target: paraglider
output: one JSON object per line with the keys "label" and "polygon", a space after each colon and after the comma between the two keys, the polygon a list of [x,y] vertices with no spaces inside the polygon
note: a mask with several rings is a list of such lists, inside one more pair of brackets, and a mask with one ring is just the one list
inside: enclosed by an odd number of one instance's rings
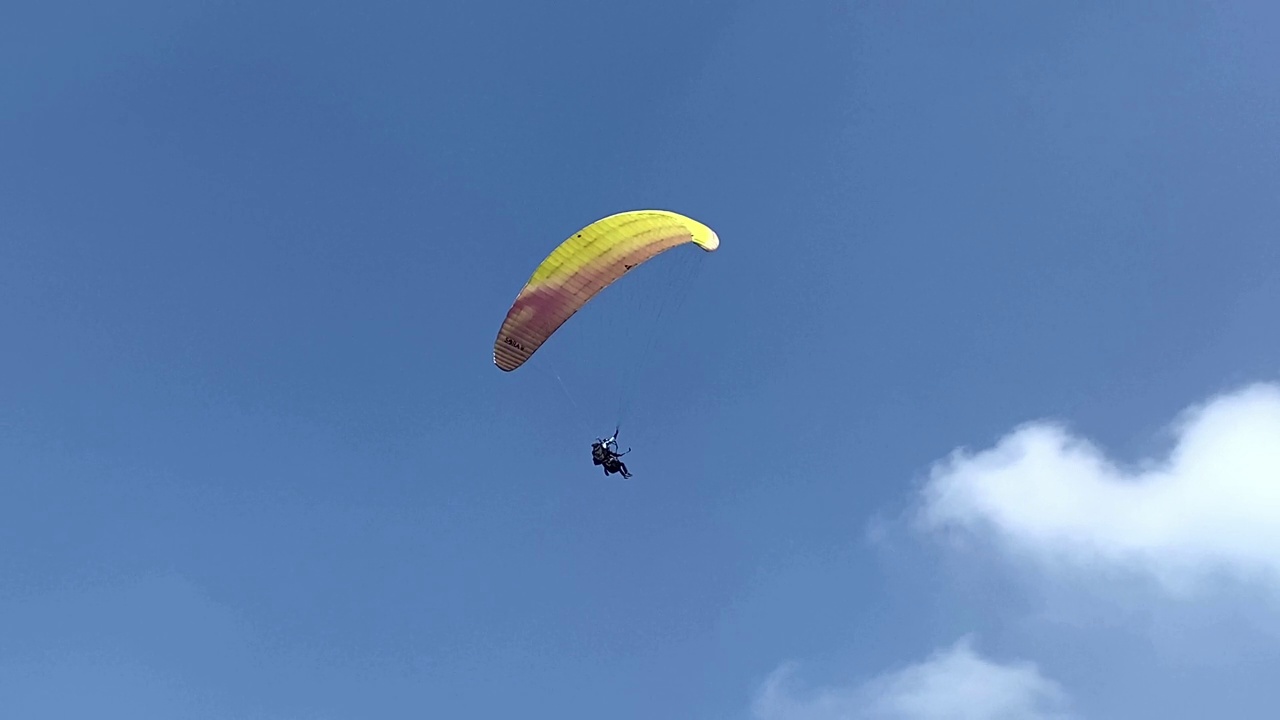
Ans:
{"label": "paraglider", "polygon": [[[689,243],[706,252],[714,252],[719,246],[719,237],[708,226],[678,213],[661,210],[636,210],[611,215],[586,226],[563,242],[540,263],[515,299],[501,325],[493,346],[493,363],[504,372],[511,372],[524,365],[556,331],[595,296],[635,268],[662,253]],[[608,441],[598,439],[592,447],[594,464],[603,466],[606,475],[620,473],[625,479],[631,476],[616,450],[616,432]]]}
{"label": "paraglider", "polygon": [[658,210],[642,210],[616,214],[592,223],[562,243],[538,266],[511,306],[500,328],[494,347],[494,364],[508,373],[524,364],[555,331],[597,294],[630,271],[661,253],[684,244],[693,244],[708,252],[716,251],[720,239],[708,226],[676,213]]}

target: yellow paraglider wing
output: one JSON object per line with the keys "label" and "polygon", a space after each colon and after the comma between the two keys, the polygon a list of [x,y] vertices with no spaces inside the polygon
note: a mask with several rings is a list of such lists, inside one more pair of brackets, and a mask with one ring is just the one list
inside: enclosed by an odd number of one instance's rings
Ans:
{"label": "yellow paraglider wing", "polygon": [[719,238],[709,227],[677,213],[658,210],[641,210],[612,215],[589,225],[562,243],[537,268],[512,305],[500,329],[494,345],[494,362],[503,371],[512,371],[526,362],[551,335],[594,296],[635,267],[670,249],[689,242],[710,253],[719,247]]}

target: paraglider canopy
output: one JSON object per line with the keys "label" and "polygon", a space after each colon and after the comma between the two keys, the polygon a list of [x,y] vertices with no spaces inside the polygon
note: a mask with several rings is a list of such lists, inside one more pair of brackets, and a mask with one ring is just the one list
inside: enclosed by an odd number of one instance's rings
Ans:
{"label": "paraglider canopy", "polygon": [[615,214],[592,223],[563,242],[538,266],[511,306],[495,340],[493,355],[495,365],[507,373],[523,365],[559,327],[596,295],[635,267],[670,249],[685,244],[693,244],[708,252],[716,251],[720,239],[709,227],[677,213],[660,210],[640,210]]}

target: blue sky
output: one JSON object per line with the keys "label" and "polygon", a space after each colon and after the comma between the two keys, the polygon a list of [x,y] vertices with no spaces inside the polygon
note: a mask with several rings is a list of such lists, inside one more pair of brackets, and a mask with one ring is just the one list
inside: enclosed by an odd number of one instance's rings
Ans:
{"label": "blue sky", "polygon": [[[0,711],[21,718],[350,718],[489,717],[726,719],[1263,717],[1280,699],[1270,675],[1280,660],[1277,386],[1280,376],[1280,86],[1274,3],[940,3],[764,2],[204,3],[46,3],[10,8],[0,36],[0,516]],[[504,375],[491,364],[492,341],[506,309],[539,259],[580,226],[617,211],[671,208],[712,225],[723,240],[715,255],[667,255],[599,298],[522,371]],[[629,400],[622,438],[634,479],[604,478],[589,461],[590,439],[612,429],[619,392]],[[688,263],[696,266],[679,309],[656,322],[649,304]],[[653,351],[636,351],[630,330],[657,329]]]}

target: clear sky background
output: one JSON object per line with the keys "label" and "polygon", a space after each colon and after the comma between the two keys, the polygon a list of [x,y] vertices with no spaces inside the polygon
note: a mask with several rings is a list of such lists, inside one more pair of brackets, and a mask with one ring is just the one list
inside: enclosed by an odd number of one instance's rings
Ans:
{"label": "clear sky background", "polygon": [[[1280,7],[1271,2],[676,2],[52,2],[8,4],[0,21],[0,716],[15,718],[482,718],[775,720],[1274,717],[1280,684],[1280,81]],[[490,350],[503,314],[538,261],[582,225],[614,212],[651,206],[680,211],[716,228],[723,246],[712,256],[682,247],[611,289],[518,373],[497,371]],[[629,401],[621,437],[635,478],[604,477],[588,458],[591,438],[611,431],[620,392]],[[656,323],[648,301],[680,286],[685,299]]]}

